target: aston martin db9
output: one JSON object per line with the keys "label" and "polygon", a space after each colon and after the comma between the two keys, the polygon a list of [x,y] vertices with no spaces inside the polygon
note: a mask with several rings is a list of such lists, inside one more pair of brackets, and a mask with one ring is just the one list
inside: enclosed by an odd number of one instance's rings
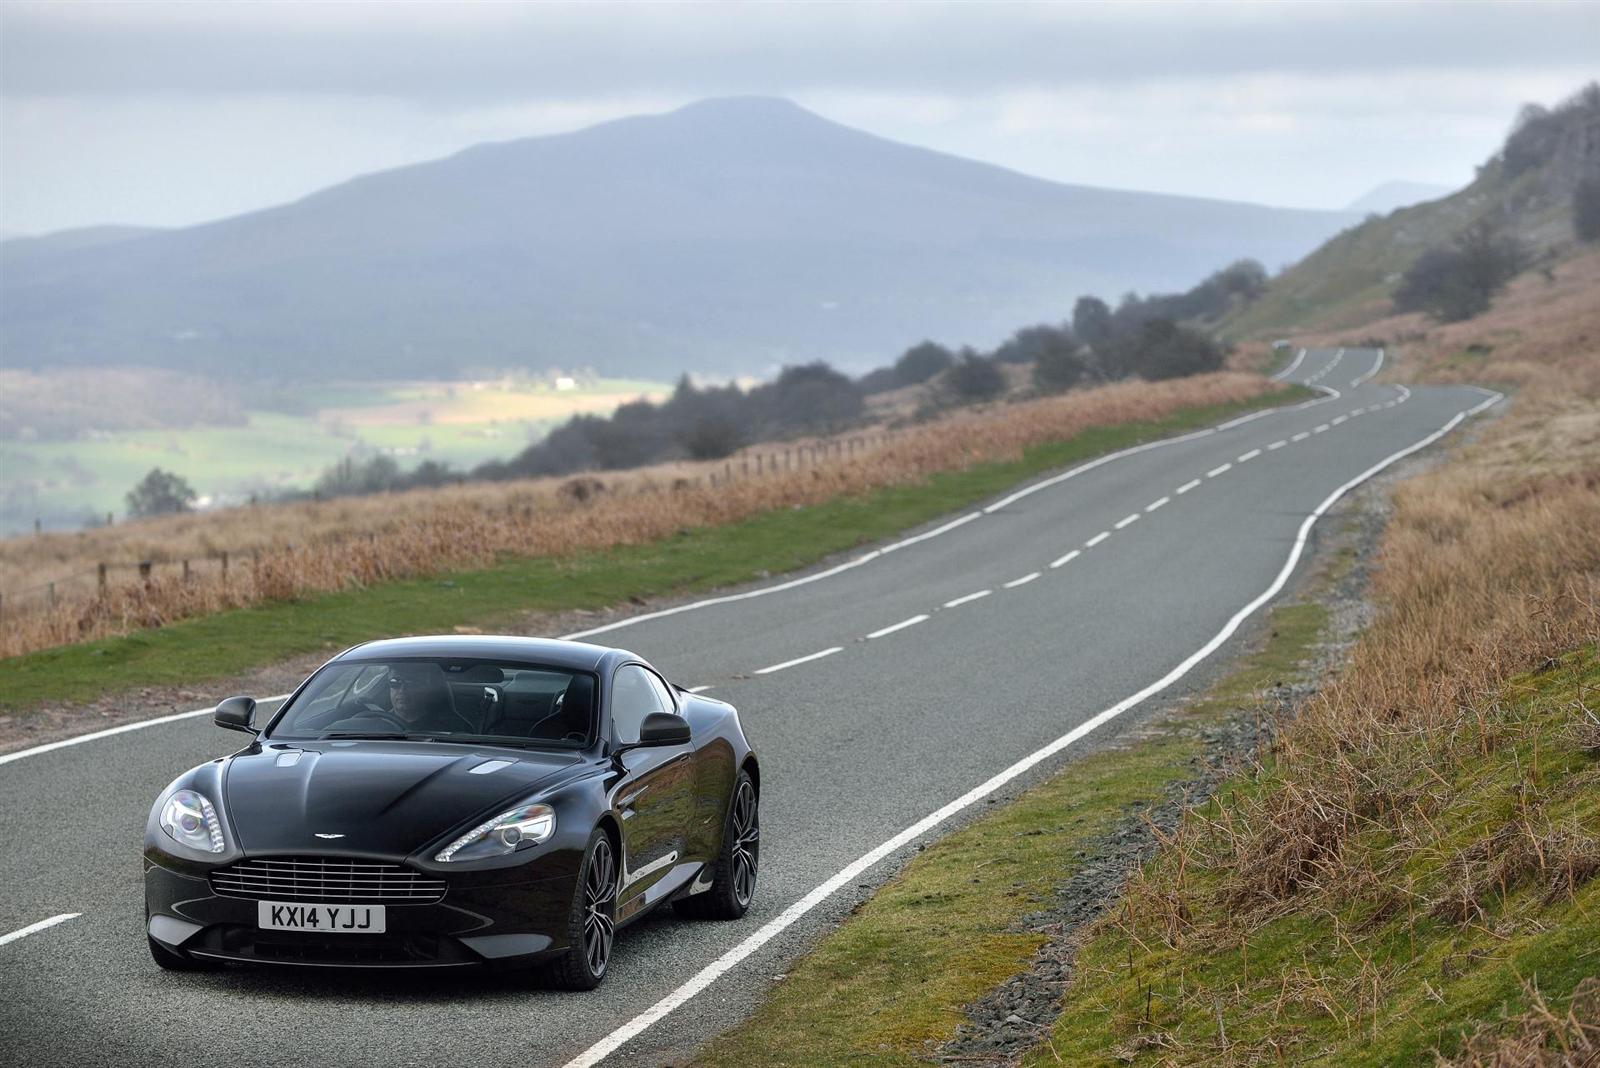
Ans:
{"label": "aston martin db9", "polygon": [[667,901],[688,916],[731,919],[745,914],[755,889],[759,851],[759,767],[733,706],[673,687],[644,660],[626,651],[573,642],[506,637],[448,636],[377,641],[351,648],[321,667],[258,727],[254,700],[234,696],[215,707],[214,724],[254,736],[243,750],[184,772],[157,797],[144,836],[146,916],[150,952],[162,968],[192,970],[239,962],[345,967],[531,966],[560,988],[589,989],[609,970],[615,929]]}

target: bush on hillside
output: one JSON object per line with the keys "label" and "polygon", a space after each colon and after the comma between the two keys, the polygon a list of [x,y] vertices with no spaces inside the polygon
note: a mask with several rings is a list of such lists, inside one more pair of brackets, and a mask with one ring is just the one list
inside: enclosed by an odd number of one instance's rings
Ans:
{"label": "bush on hillside", "polygon": [[1573,199],[1574,228],[1578,238],[1585,242],[1600,240],[1600,176],[1590,176],[1581,180],[1575,188]]}
{"label": "bush on hillside", "polygon": [[1428,250],[1405,272],[1392,300],[1397,311],[1422,311],[1444,323],[1469,319],[1487,309],[1494,296],[1526,265],[1528,257],[1522,245],[1514,236],[1504,233],[1487,220],[1482,220],[1465,230],[1449,247]]}
{"label": "bush on hillside", "polygon": [[143,517],[191,511],[197,496],[195,490],[180,476],[157,467],[152,469],[125,497],[129,515],[133,517]]}
{"label": "bush on hillside", "polygon": [[929,340],[925,340],[909,349],[897,360],[893,367],[894,376],[901,385],[912,385],[924,382],[955,364],[955,356],[945,347]]}
{"label": "bush on hillside", "polygon": [[1222,349],[1207,335],[1166,318],[1153,318],[1143,323],[1136,334],[1118,339],[1110,348],[1108,361],[1126,374],[1134,374],[1149,380],[1159,380],[1209,372],[1221,369],[1225,355]]}
{"label": "bush on hillside", "polygon": [[945,372],[941,382],[944,392],[957,402],[972,402],[990,399],[1002,393],[1005,387],[1005,376],[996,363],[969,348],[964,348],[955,364]]}

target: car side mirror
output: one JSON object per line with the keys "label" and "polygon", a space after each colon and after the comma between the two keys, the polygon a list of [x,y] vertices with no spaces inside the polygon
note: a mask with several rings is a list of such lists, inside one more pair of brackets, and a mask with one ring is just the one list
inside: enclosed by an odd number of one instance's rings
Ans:
{"label": "car side mirror", "polygon": [[638,748],[657,747],[688,743],[691,739],[691,729],[683,719],[674,714],[663,712],[648,713],[641,725],[639,739],[634,742],[620,744],[611,751],[614,757]]}
{"label": "car side mirror", "polygon": [[213,718],[214,725],[227,729],[247,732],[253,735],[259,733],[252,725],[253,714],[257,703],[254,699],[246,696],[235,696],[222,701],[215,707]]}

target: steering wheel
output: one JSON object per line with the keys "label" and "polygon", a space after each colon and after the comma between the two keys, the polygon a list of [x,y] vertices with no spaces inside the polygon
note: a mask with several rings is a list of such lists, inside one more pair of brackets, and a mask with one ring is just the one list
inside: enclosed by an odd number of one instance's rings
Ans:
{"label": "steering wheel", "polygon": [[331,727],[348,729],[347,724],[376,720],[383,726],[399,733],[409,733],[412,727],[391,710],[367,703],[362,710],[353,716],[330,725]]}

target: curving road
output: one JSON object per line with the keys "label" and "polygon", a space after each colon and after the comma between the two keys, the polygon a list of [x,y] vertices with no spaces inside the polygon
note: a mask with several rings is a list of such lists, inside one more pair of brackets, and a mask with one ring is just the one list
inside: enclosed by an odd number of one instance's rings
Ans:
{"label": "curving road", "polygon": [[1321,388],[1322,397],[1093,463],[1034,484],[902,541],[792,581],[623,621],[586,634],[639,651],[677,680],[738,704],[763,758],[763,866],[756,907],[737,924],[695,924],[654,916],[623,934],[608,983],[598,994],[564,996],[490,978],[336,975],[237,969],[221,975],[163,975],[149,962],[143,942],[139,841],[150,800],[182,768],[231,751],[230,737],[191,717],[0,762],[0,803],[7,843],[0,872],[0,965],[8,985],[0,1006],[0,1060],[8,1063],[277,1065],[287,1062],[352,1065],[658,1065],[734,1019],[806,943],[859,899],[921,835],[1061,764],[1067,752],[1114,734],[1145,698],[1199,688],[1230,639],[1290,578],[1315,514],[1379,466],[1428,444],[1497,398],[1470,387],[1412,387],[1373,383],[1382,353],[1352,349],[1306,351],[1284,377]]}

